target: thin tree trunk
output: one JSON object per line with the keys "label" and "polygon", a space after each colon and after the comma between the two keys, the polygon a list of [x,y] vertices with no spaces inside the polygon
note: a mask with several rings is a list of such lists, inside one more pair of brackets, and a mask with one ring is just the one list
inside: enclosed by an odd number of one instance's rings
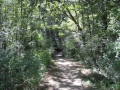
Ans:
{"label": "thin tree trunk", "polygon": [[[105,34],[102,36],[103,40],[106,40],[107,40],[106,33],[106,31],[108,27],[108,23],[107,16],[108,16],[107,9],[107,0],[104,5],[103,3],[103,10],[102,21],[103,27],[102,32]],[[106,48],[107,46],[105,42],[104,44],[104,41],[102,43],[102,56],[104,52],[105,54],[107,50]]]}
{"label": "thin tree trunk", "polygon": [[82,32],[81,33],[81,35],[83,42],[84,46],[85,44],[85,36],[83,35],[83,31],[79,24],[79,22],[77,22],[75,18],[73,16],[68,8],[66,9],[69,15],[70,19],[74,22],[78,29],[78,31]]}
{"label": "thin tree trunk", "polygon": [[2,1],[0,0],[0,32],[2,28]]}
{"label": "thin tree trunk", "polygon": [[106,9],[104,13],[103,11],[102,20],[103,26],[103,30],[107,30],[108,25],[107,18],[107,14]]}
{"label": "thin tree trunk", "polygon": [[[1,33],[2,25],[2,12],[1,14],[2,8],[2,4],[1,0],[0,1],[0,31]],[[2,42],[0,42],[0,49],[2,46]],[[0,40],[2,38],[0,35]]]}
{"label": "thin tree trunk", "polygon": [[[79,32],[80,31],[81,32],[81,37],[82,37],[83,43],[85,45],[85,36],[83,35],[83,31],[82,28],[80,27],[79,22],[78,23],[74,16],[71,14],[70,10],[68,8],[65,9],[67,10],[68,14],[66,12],[64,12],[75,24],[77,26]],[[61,1],[60,0],[58,0],[59,3],[61,3]],[[68,15],[69,14],[69,15]]]}
{"label": "thin tree trunk", "polygon": [[[2,1],[0,0],[0,34],[2,30],[1,29],[2,29],[2,12],[1,12],[2,11]],[[2,42],[0,42],[0,48],[2,48]],[[0,35],[0,39],[2,39],[2,35]],[[1,40],[0,40],[1,41]]]}

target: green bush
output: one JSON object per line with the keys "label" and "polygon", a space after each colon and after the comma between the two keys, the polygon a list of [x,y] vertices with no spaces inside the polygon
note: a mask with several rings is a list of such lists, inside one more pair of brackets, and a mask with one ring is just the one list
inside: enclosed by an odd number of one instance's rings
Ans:
{"label": "green bush", "polygon": [[20,55],[18,53],[14,52],[11,51],[13,50],[6,50],[0,49],[0,63],[1,61],[0,66],[0,88],[1,90],[8,89],[6,90],[10,89],[8,90],[18,89],[22,90],[25,87],[31,85],[31,86],[40,83],[43,78],[45,70],[45,66],[49,64],[47,63],[50,62],[50,58],[48,53],[46,51],[42,52],[38,52],[33,50],[29,51],[26,51],[24,54]]}
{"label": "green bush", "polygon": [[51,62],[51,57],[48,51],[46,50],[41,50],[43,51],[39,51],[40,57],[45,66],[47,66],[48,67]]}

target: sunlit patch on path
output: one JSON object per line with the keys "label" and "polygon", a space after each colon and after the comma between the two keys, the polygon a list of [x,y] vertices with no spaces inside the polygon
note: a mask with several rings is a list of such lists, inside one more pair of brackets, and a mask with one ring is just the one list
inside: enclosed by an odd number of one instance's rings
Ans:
{"label": "sunlit patch on path", "polygon": [[46,71],[46,77],[44,82],[45,84],[41,90],[43,89],[46,90],[96,90],[95,87],[91,86],[90,82],[88,81],[84,81],[83,77],[88,75],[92,73],[92,70],[86,68],[84,65],[80,64],[80,62],[75,61],[71,59],[63,58],[61,54],[60,53],[56,55],[55,60],[53,60],[49,70],[48,71],[47,73]]}

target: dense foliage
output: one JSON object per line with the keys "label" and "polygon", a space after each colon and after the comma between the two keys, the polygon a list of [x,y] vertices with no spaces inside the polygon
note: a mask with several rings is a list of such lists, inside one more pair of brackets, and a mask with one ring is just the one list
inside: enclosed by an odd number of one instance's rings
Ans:
{"label": "dense foliage", "polygon": [[[51,57],[55,51],[62,51],[65,56],[73,58],[76,60],[81,61],[85,64],[103,74],[107,78],[111,80],[115,83],[109,87],[109,89],[120,90],[120,70],[119,72],[120,66],[120,39],[119,35],[120,31],[120,0],[0,0],[0,90],[9,90],[13,89],[23,90],[23,88],[32,88],[38,86],[42,81],[44,76],[44,72],[51,62]],[[102,89],[104,85],[101,84]],[[107,86],[103,88],[108,88]]]}

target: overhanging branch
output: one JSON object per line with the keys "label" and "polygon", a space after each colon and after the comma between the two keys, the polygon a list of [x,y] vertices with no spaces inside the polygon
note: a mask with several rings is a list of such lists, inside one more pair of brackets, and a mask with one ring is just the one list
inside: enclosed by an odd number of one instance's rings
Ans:
{"label": "overhanging branch", "polygon": [[77,25],[78,29],[78,30],[82,31],[82,29],[79,25],[79,24],[76,20],[72,15],[69,9],[67,7],[66,9],[69,15],[71,20],[73,20],[76,25]]}

